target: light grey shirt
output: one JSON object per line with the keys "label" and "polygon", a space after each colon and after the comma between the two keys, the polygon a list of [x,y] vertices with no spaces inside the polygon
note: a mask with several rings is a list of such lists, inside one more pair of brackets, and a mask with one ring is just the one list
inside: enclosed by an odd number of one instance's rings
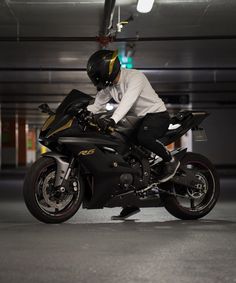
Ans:
{"label": "light grey shirt", "polygon": [[123,118],[125,117],[128,112],[133,114],[138,117],[142,117],[149,113],[154,113],[167,111],[164,103],[162,100],[154,90],[146,77],[143,73],[137,70],[133,69],[127,69],[121,68],[121,72],[120,77],[118,83],[112,86],[98,92],[96,96],[94,104],[88,106],[88,110],[95,114],[99,112],[104,108],[108,101],[112,98],[118,103],[118,107],[114,112],[111,118],[117,123]]}

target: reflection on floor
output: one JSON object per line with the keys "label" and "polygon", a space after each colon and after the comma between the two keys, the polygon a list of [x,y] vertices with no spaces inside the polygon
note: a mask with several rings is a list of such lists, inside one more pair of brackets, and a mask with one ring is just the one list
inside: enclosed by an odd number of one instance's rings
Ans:
{"label": "reflection on floor", "polygon": [[60,225],[49,225],[41,224],[29,214],[22,200],[22,175],[18,174],[13,177],[5,176],[0,181],[0,282],[64,282],[68,283],[81,282],[97,283],[134,282],[182,282],[186,283],[209,282],[236,282],[236,271],[235,267],[236,255],[236,180],[231,178],[221,180],[222,195],[218,204],[208,216],[199,221],[180,221],[170,215],[162,208],[152,208],[144,209],[129,220],[124,222],[120,221],[116,222],[110,220],[111,215],[116,214],[120,211],[119,208],[98,210],[81,210],[67,223]]}

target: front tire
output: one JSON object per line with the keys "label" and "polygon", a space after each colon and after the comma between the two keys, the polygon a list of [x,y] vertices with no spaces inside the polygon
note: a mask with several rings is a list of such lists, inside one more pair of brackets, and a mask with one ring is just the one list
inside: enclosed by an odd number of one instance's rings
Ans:
{"label": "front tire", "polygon": [[28,209],[35,218],[42,222],[47,223],[60,223],[66,221],[72,217],[77,211],[82,203],[84,192],[84,188],[82,180],[77,179],[76,182],[78,182],[77,191],[68,190],[68,187],[64,193],[57,192],[54,186],[55,174],[57,169],[56,162],[53,158],[47,157],[42,157],[35,162],[27,173],[24,181],[23,192],[25,203]]}
{"label": "front tire", "polygon": [[[208,214],[212,210],[216,203],[219,197],[220,191],[220,184],[218,176],[215,168],[211,162],[205,157],[199,154],[188,152],[181,160],[181,164],[179,170],[186,168],[192,168],[197,171],[198,177],[204,182],[204,186],[201,195],[198,191],[197,193],[185,186],[172,183],[168,184],[171,195],[164,193],[161,195],[164,205],[168,212],[177,218],[184,220],[192,220],[201,218]],[[184,198],[179,197],[176,195],[183,195]],[[193,204],[195,200],[198,204]],[[187,201],[187,195],[189,198]],[[189,205],[187,204],[189,201]]]}

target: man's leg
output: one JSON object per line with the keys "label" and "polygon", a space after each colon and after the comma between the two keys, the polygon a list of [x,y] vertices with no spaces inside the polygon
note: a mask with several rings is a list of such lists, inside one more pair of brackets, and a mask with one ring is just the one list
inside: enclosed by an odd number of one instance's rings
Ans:
{"label": "man's leg", "polygon": [[171,156],[170,152],[166,148],[159,140],[159,138],[163,137],[168,129],[169,123],[169,115],[167,111],[166,112],[156,113],[147,114],[144,118],[139,128],[137,137],[140,144],[153,152],[162,158],[164,162],[163,173],[160,177],[159,182],[165,182],[170,179],[174,176],[180,164],[180,162]]}
{"label": "man's leg", "polygon": [[[172,157],[170,153],[162,143],[157,139],[164,135],[168,129],[169,123],[169,116],[168,112],[163,112],[161,113],[156,113],[148,114],[144,117],[138,130],[137,138],[140,144],[155,153],[162,158],[165,163],[163,170],[163,174],[158,181],[160,182],[164,182],[173,177],[177,170],[179,166],[179,161],[177,161]],[[139,212],[141,210],[137,207],[131,206],[133,207],[124,207],[119,216],[112,216],[111,220],[123,220]]]}

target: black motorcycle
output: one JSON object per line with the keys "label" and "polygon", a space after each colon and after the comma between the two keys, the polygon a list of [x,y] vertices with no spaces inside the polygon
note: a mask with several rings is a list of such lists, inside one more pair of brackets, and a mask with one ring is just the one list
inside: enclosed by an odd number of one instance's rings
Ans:
{"label": "black motorcycle", "polygon": [[[182,163],[175,176],[165,183],[158,183],[158,176],[162,175],[163,160],[145,148],[141,147],[137,142],[135,133],[139,123],[134,117],[129,117],[116,128],[103,133],[96,124],[96,119],[90,116],[86,109],[92,97],[77,90],[72,90],[54,113],[46,103],[40,106],[42,112],[48,113],[49,117],[43,126],[38,141],[52,151],[46,153],[32,165],[26,176],[23,189],[25,202],[32,215],[42,222],[49,223],[58,223],[68,220],[75,214],[82,204],[83,208],[94,209],[131,206],[146,207],[158,207],[163,206],[174,216],[180,219],[198,219],[209,213],[215,205],[220,193],[220,187],[215,168],[207,158],[199,154],[189,152],[184,148],[175,149],[170,153]],[[165,145],[174,142],[191,129],[197,133],[202,131],[199,127],[200,123],[209,115],[205,112],[179,111],[171,120],[171,124],[177,126],[173,130],[168,130],[166,134],[160,141]]]}

